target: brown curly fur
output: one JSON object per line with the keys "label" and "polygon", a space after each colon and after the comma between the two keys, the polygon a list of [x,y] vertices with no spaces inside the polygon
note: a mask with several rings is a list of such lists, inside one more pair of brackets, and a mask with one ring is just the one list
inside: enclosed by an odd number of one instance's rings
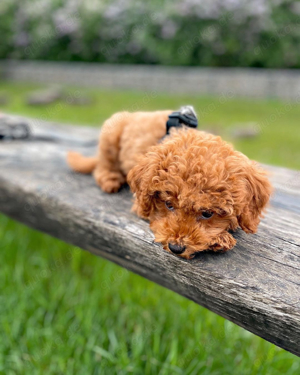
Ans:
{"label": "brown curly fur", "polygon": [[[265,172],[255,163],[217,136],[193,129],[185,128],[179,130],[173,129],[170,135],[160,142],[165,133],[167,117],[173,111],[158,111],[156,112],[117,113],[104,123],[100,138],[98,156],[94,158],[87,158],[73,152],[68,153],[68,163],[74,170],[84,173],[93,173],[96,181],[103,191],[110,193],[115,192],[127,181],[135,195],[133,210],[141,217],[150,221],[150,227],[155,235],[156,242],[161,242],[165,250],[169,251],[168,244],[177,244],[187,247],[180,256],[189,260],[197,252],[205,250],[226,251],[234,247],[236,241],[228,231],[235,231],[239,226],[247,233],[255,233],[264,210],[269,200],[272,189]],[[215,214],[209,219],[204,220],[201,216],[202,211],[209,211]],[[170,211],[166,206],[165,202],[171,203],[175,210]]]}

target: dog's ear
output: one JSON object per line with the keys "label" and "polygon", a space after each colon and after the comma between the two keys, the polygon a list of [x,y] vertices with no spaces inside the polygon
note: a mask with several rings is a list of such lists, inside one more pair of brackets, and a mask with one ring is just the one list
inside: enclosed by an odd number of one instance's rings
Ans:
{"label": "dog's ear", "polygon": [[260,168],[255,162],[251,162],[250,166],[247,171],[244,177],[244,198],[242,199],[243,207],[241,213],[238,217],[238,221],[241,228],[247,233],[255,233],[259,224],[261,216],[269,201],[270,196],[272,192],[272,186],[267,177],[267,173]]}
{"label": "dog's ear", "polygon": [[141,157],[139,161],[130,171],[127,176],[127,181],[130,187],[132,192],[135,193],[135,201],[133,209],[140,217],[147,219],[149,218],[154,209],[154,202],[156,195],[156,188],[155,183],[157,183],[157,172],[159,168],[159,156],[153,152],[148,152],[145,156]]}

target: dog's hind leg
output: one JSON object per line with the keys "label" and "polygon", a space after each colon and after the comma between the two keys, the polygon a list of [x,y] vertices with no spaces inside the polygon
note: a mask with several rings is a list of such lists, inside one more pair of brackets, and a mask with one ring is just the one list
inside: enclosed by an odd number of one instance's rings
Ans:
{"label": "dog's hind leg", "polygon": [[126,181],[126,177],[121,169],[119,157],[121,136],[124,128],[128,122],[128,112],[121,112],[115,114],[104,123],[100,136],[98,158],[96,166],[93,173],[95,180],[102,190],[108,193],[112,193],[117,192]]}

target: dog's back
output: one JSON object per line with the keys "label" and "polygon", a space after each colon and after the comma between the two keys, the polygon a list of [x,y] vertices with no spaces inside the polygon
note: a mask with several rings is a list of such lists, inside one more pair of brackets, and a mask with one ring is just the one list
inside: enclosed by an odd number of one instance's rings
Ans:
{"label": "dog's back", "polygon": [[95,157],[87,157],[75,152],[68,152],[67,161],[70,167],[74,170],[81,173],[93,173],[97,183],[105,192],[116,192],[120,187],[126,181],[126,177],[131,168],[135,165],[139,156],[146,153],[150,147],[158,143],[166,133],[166,123],[171,110],[147,112],[119,112],[110,117],[103,125],[99,141],[98,155]]}

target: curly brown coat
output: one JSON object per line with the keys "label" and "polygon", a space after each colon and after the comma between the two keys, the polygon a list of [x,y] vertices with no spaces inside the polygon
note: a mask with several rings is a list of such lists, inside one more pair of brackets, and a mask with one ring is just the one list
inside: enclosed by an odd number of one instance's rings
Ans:
{"label": "curly brown coat", "polygon": [[92,173],[98,185],[107,193],[117,192],[127,180],[135,196],[133,210],[141,217],[148,220],[157,242],[161,242],[165,250],[179,248],[183,251],[177,255],[190,260],[197,252],[205,250],[226,251],[234,247],[236,241],[228,231],[234,231],[239,227],[247,233],[255,233],[272,191],[271,185],[266,175],[256,162],[250,160],[243,154],[234,150],[232,146],[217,136],[193,129],[185,128],[178,130],[173,128],[170,135],[160,142],[166,131],[166,122],[171,111],[155,111],[157,112],[116,113],[104,123],[99,142],[99,151],[97,157],[88,158],[74,152],[68,153],[68,164],[75,170],[82,173]]}

